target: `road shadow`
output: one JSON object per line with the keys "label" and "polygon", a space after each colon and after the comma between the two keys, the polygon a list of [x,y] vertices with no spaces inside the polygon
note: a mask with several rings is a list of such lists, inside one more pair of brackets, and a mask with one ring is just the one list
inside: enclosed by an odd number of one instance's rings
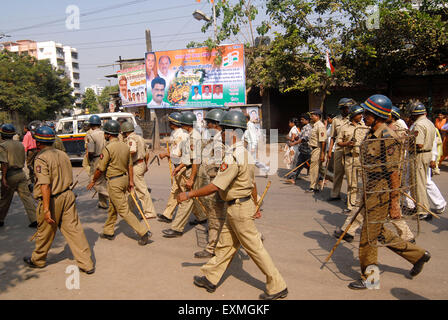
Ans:
{"label": "road shadow", "polygon": [[395,297],[400,300],[430,300],[430,299],[412,292],[412,291],[409,290],[404,288],[392,288],[391,290],[391,294]]}

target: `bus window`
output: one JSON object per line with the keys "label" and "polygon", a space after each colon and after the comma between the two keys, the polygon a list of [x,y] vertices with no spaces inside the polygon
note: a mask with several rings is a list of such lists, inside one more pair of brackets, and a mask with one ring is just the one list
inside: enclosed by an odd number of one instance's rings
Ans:
{"label": "bus window", "polygon": [[113,119],[110,117],[101,117],[102,126],[103,125],[108,121]]}
{"label": "bus window", "polygon": [[57,126],[56,130],[56,134],[60,134],[62,133],[63,123],[59,123]]}
{"label": "bus window", "polygon": [[71,121],[63,122],[62,133],[63,134],[73,134],[73,121],[69,120]]}
{"label": "bus window", "polygon": [[84,133],[88,131],[89,129],[89,125],[88,120],[78,120],[77,123],[78,129],[78,133]]}

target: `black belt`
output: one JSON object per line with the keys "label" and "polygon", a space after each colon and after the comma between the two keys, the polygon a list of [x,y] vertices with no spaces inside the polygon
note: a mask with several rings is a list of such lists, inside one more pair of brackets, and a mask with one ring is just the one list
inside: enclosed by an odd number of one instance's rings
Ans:
{"label": "black belt", "polygon": [[433,150],[417,150],[417,153],[425,153],[430,152]]}
{"label": "black belt", "polygon": [[10,177],[17,174],[18,173],[22,172],[23,171],[22,168],[8,168],[8,170],[6,174],[7,177]]}
{"label": "black belt", "polygon": [[94,156],[90,157],[93,159],[100,157],[100,155],[96,155]]}
{"label": "black belt", "polygon": [[228,201],[227,200],[228,205],[232,205],[236,203],[236,202],[238,199],[240,204],[241,203],[248,201],[250,198],[251,200],[251,196],[249,196],[241,198]]}
{"label": "black belt", "polygon": [[112,180],[120,177],[128,175],[126,174],[128,173],[123,173],[123,174],[115,176],[108,178],[106,179],[108,180]]}

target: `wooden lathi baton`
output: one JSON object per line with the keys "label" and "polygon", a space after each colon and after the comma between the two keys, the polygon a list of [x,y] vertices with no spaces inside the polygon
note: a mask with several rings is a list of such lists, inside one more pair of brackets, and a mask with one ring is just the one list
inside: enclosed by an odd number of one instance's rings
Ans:
{"label": "wooden lathi baton", "polygon": [[291,173],[295,171],[303,165],[307,163],[308,163],[309,160],[306,160],[306,161],[302,163],[298,166],[290,171],[286,174],[284,175],[284,179],[285,178]]}
{"label": "wooden lathi baton", "polygon": [[419,203],[409,195],[406,193],[400,190],[400,194],[401,193],[407,197],[412,201],[418,206],[422,208],[425,211],[433,216],[438,219],[440,219],[440,217],[433,213],[424,206],[423,205]]}
{"label": "wooden lathi baton", "polygon": [[256,217],[256,215],[260,208],[264,198],[267,193],[268,189],[270,188],[271,182],[272,181],[268,181],[268,182],[262,195],[259,201],[258,202],[258,203],[255,210],[254,217]]}
{"label": "wooden lathi baton", "polygon": [[343,238],[346,234],[351,226],[354,222],[358,215],[364,207],[364,205],[363,203],[351,220],[349,224],[341,235],[336,243],[333,247],[330,253],[325,260],[320,269],[322,269],[329,260],[333,254],[335,250],[342,240]]}
{"label": "wooden lathi baton", "polygon": [[130,194],[135,204],[138,209],[139,213],[141,214],[142,218],[145,222],[147,226],[149,233],[150,231],[150,226],[140,207],[133,193],[131,191]]}

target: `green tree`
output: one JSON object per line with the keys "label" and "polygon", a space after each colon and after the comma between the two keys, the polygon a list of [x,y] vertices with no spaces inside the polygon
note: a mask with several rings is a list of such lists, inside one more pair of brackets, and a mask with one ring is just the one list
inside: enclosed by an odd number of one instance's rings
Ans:
{"label": "green tree", "polygon": [[115,86],[106,86],[98,97],[97,97],[99,105],[101,106],[103,111],[106,110],[108,110],[109,106],[110,97],[110,93],[119,91],[118,85],[113,85]]}
{"label": "green tree", "polygon": [[92,88],[87,88],[83,97],[82,104],[82,108],[88,110],[90,115],[91,114],[99,113],[99,108],[96,94],[95,93]]}
{"label": "green tree", "polygon": [[0,110],[9,114],[11,119],[19,119],[24,123],[33,120],[46,120],[55,118],[55,113],[63,109],[72,108],[74,101],[72,94],[73,90],[70,84],[70,80],[64,76],[63,71],[57,70],[52,66],[48,60],[38,60],[26,54],[18,54],[4,50],[0,52]]}

